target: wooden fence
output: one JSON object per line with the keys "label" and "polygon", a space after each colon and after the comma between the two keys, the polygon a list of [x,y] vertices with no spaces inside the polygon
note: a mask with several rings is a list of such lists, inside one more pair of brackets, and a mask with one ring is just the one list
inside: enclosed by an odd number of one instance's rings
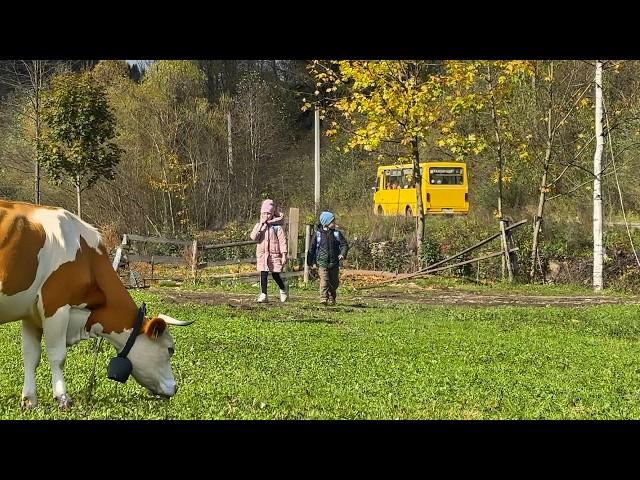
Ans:
{"label": "wooden fence", "polygon": [[[128,277],[128,286],[132,288],[144,288],[148,286],[146,281],[167,280],[169,279],[154,276],[154,266],[162,264],[179,265],[187,265],[191,270],[192,279],[196,282],[198,270],[209,267],[247,264],[254,263],[258,260],[254,257],[244,257],[224,260],[208,261],[200,261],[206,251],[251,245],[255,245],[256,241],[248,240],[220,243],[199,243],[197,239],[191,240],[183,240],[160,237],[153,237],[134,234],[124,234],[121,243],[114,254],[113,265],[117,272],[122,267],[127,268],[130,262],[144,262],[151,265],[151,276],[143,277],[140,272],[130,271]],[[133,251],[133,242],[140,243],[149,243],[175,245],[183,248],[184,256],[168,255],[143,254]],[[298,259],[298,242],[301,238],[298,233],[299,217],[299,208],[290,208],[289,215],[289,225],[287,230],[289,251],[287,255],[289,259]],[[216,275],[214,278],[225,279],[236,279],[240,281],[253,281],[254,277],[259,277],[260,271],[238,273]],[[289,271],[281,273],[283,278],[303,276],[304,271]]]}
{"label": "wooden fence", "polygon": [[[390,283],[402,280],[423,277],[441,271],[461,266],[472,263],[478,263],[489,258],[502,257],[503,263],[507,269],[509,277],[509,281],[512,281],[517,268],[517,258],[515,254],[520,249],[515,244],[512,235],[512,230],[528,222],[525,219],[512,224],[506,219],[500,221],[500,231],[493,235],[460,252],[432,264],[417,272],[399,275],[379,282],[375,284],[361,287],[359,289],[365,289],[378,287]],[[501,244],[501,250],[487,254],[471,259],[447,265],[443,265],[449,262],[475,250],[487,244],[500,236]]]}

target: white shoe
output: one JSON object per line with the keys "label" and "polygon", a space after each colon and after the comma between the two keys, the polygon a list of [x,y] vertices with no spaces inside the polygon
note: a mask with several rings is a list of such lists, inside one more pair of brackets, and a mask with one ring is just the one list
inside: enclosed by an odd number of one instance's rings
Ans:
{"label": "white shoe", "polygon": [[288,297],[288,292],[284,290],[280,290],[280,301],[284,303],[285,302],[287,301]]}
{"label": "white shoe", "polygon": [[267,303],[267,295],[263,293],[261,293],[257,299],[257,303]]}

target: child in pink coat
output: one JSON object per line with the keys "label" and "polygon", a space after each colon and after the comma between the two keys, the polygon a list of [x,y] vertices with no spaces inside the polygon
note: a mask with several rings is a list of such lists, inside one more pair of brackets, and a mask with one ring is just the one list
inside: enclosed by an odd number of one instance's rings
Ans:
{"label": "child in pink coat", "polygon": [[257,300],[260,304],[267,302],[267,283],[269,271],[280,289],[280,302],[285,302],[288,297],[288,292],[280,275],[287,258],[287,242],[285,232],[282,224],[283,214],[276,210],[273,200],[267,199],[262,203],[260,216],[260,220],[254,227],[250,234],[250,238],[257,241],[256,253],[257,261],[257,270],[261,272],[260,284],[261,292]]}

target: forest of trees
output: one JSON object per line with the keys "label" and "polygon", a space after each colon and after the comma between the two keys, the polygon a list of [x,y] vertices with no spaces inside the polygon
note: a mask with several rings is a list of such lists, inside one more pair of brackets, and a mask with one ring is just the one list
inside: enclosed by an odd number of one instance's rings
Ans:
{"label": "forest of trees", "polygon": [[[595,131],[595,61],[367,61],[244,60],[152,61],[141,65],[112,60],[52,61],[0,60],[0,197],[60,206],[75,212],[80,204],[83,219],[115,231],[188,238],[210,231],[234,231],[243,236],[256,217],[261,199],[270,197],[285,208],[298,206],[309,222],[313,213],[313,109],[320,108],[322,115],[322,208],[333,210],[355,246],[349,260],[367,266],[399,270],[415,267],[411,257],[417,253],[426,261],[445,255],[496,232],[499,217],[530,221],[517,236],[522,279],[532,280],[553,261],[564,266],[566,279],[584,282],[590,277],[593,247],[592,237]],[[640,229],[627,231],[618,221],[640,222],[640,61],[607,61],[603,63],[602,197],[604,222],[605,272],[610,281],[635,290],[640,284],[639,266],[633,247],[640,245]],[[377,165],[398,161],[464,160],[468,165],[470,214],[464,218],[425,219],[424,239],[416,238],[416,224],[404,219],[374,217],[371,203]],[[389,253],[377,260],[370,245],[386,240]]]}

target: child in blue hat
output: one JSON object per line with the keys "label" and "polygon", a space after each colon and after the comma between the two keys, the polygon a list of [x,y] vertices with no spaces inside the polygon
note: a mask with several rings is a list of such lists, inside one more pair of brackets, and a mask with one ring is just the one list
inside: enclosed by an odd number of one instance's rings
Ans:
{"label": "child in blue hat", "polygon": [[320,215],[320,222],[313,238],[308,252],[307,261],[307,265],[311,267],[317,265],[320,282],[320,287],[321,303],[327,305],[335,305],[336,299],[337,289],[339,285],[339,276],[340,260],[346,258],[349,246],[345,237],[337,228],[334,214],[325,210]]}

